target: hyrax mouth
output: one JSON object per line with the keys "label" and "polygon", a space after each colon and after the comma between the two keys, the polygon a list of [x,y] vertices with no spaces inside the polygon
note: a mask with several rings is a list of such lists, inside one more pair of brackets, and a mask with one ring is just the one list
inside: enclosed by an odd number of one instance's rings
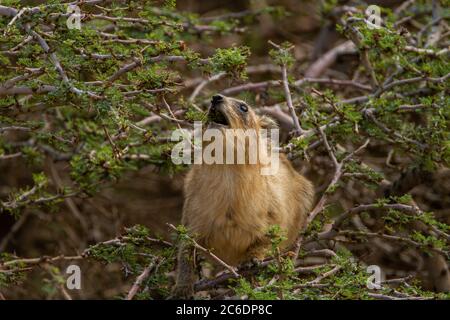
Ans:
{"label": "hyrax mouth", "polygon": [[229,126],[229,123],[227,118],[225,114],[216,106],[214,106],[212,105],[209,111],[208,116],[208,121],[212,123],[219,124],[225,126]]}
{"label": "hyrax mouth", "polygon": [[208,117],[209,122],[225,126],[229,126],[229,122],[227,117],[223,110],[223,104],[225,100],[225,97],[219,94],[217,94],[212,97],[211,101],[211,105],[209,110]]}

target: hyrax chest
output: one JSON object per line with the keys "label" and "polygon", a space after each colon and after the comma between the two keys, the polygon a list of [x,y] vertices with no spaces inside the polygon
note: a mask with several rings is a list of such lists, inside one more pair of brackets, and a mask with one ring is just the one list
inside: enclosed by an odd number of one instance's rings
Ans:
{"label": "hyrax chest", "polygon": [[248,184],[242,186],[233,178],[216,175],[215,179],[207,180],[203,179],[202,186],[199,186],[188,195],[185,213],[190,230],[197,235],[199,241],[212,250],[220,257],[230,263],[237,263],[245,259],[248,249],[256,242],[263,238],[269,226],[267,219],[267,201],[258,197],[255,191],[256,185]]}

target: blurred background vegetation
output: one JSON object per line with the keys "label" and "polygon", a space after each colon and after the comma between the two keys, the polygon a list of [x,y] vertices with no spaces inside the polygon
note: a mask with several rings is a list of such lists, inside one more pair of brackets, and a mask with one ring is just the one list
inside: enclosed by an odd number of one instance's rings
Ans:
{"label": "blurred background vegetation", "polygon": [[[389,279],[403,279],[392,288],[383,289],[383,294],[396,297],[447,298],[449,288],[448,261],[450,210],[448,59],[448,1],[314,1],[292,0],[228,1],[105,1],[78,3],[85,15],[81,30],[67,28],[66,6],[59,1],[30,1],[4,0],[0,14],[0,222],[0,292],[5,299],[124,298],[139,274],[151,264],[153,271],[136,298],[167,298],[171,287],[176,250],[154,239],[178,241],[166,223],[180,224],[183,178],[187,167],[174,166],[170,160],[170,131],[203,118],[210,96],[218,91],[247,100],[261,112],[274,116],[282,128],[283,144],[297,169],[315,183],[318,201],[327,192],[327,206],[307,231],[309,236],[325,228],[336,216],[359,204],[401,203],[420,210],[421,219],[391,208],[367,211],[347,223],[349,229],[364,233],[348,236],[345,241],[328,241],[313,249],[331,249],[339,253],[331,262],[305,257],[295,266],[261,271],[260,275],[235,283],[235,290],[202,291],[198,297],[303,298],[381,298],[365,289],[365,265],[380,264]],[[340,184],[328,186],[334,169],[319,133],[303,139],[295,136],[282,89],[280,68],[268,42],[291,43],[289,77],[295,108],[304,128],[309,129],[334,122],[325,132],[339,158],[371,139],[361,156],[347,164]],[[72,262],[64,258],[7,264],[21,258],[57,257],[63,254],[70,257],[84,254],[92,258],[75,258],[83,271],[82,290],[64,290],[65,268]],[[383,29],[369,29],[362,20],[369,4],[380,5]],[[366,237],[370,230],[413,239],[411,243]],[[323,287],[304,284],[340,265]],[[392,82],[416,77],[420,79],[391,87]],[[324,265],[312,273],[303,268],[318,264]],[[95,245],[114,238],[113,245]],[[40,8],[18,14],[23,7]],[[275,273],[288,275],[273,282]],[[4,8],[16,8],[13,13]]]}

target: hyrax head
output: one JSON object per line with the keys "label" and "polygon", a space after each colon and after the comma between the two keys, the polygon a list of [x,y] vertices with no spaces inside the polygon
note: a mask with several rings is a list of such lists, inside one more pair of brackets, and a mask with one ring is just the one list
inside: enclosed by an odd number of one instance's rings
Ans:
{"label": "hyrax head", "polygon": [[241,100],[217,94],[212,97],[210,107],[208,113],[208,118],[209,126],[222,129],[256,129],[274,127],[276,126],[275,122],[271,119],[267,117],[259,117],[247,103]]}

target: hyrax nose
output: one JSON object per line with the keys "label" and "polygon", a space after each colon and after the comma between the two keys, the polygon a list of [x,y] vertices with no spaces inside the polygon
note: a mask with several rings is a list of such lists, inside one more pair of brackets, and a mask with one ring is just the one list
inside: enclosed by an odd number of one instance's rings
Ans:
{"label": "hyrax nose", "polygon": [[213,107],[220,103],[224,100],[223,96],[218,94],[219,95],[214,95],[211,100],[211,104]]}

